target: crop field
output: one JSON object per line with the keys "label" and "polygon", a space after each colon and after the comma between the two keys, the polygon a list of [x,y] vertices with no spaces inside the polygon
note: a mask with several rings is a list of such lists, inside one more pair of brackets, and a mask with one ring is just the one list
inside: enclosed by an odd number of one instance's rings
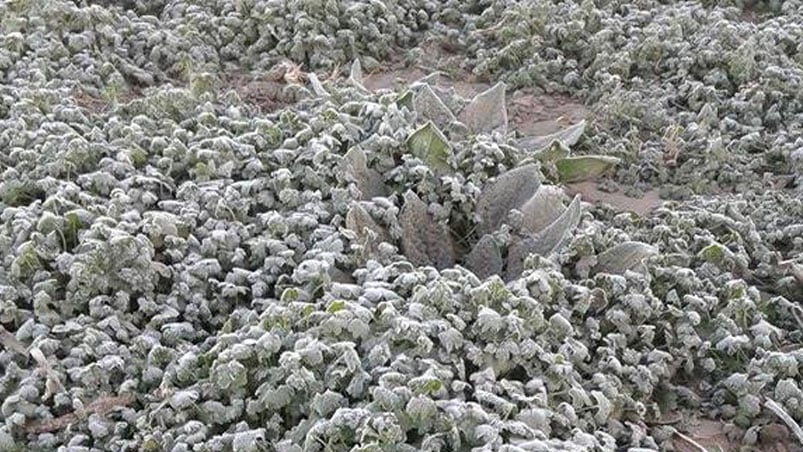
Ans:
{"label": "crop field", "polygon": [[537,0],[7,0],[0,3],[0,451],[293,452],[803,451],[803,1]]}

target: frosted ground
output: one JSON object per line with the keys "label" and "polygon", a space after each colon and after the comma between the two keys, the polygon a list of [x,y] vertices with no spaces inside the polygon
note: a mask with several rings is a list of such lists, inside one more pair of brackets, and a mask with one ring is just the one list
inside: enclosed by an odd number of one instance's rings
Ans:
{"label": "frosted ground", "polygon": [[0,451],[368,451],[803,450],[803,2],[511,1],[92,1],[10,0],[0,6]]}

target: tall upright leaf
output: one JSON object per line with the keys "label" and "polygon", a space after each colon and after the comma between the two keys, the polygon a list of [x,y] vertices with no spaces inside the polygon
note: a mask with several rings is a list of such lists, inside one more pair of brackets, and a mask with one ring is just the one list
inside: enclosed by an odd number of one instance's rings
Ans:
{"label": "tall upright leaf", "polygon": [[368,253],[373,253],[381,242],[390,242],[390,237],[386,230],[375,222],[368,212],[358,203],[353,203],[346,215],[345,222],[346,228],[354,231],[362,245],[363,245]]}
{"label": "tall upright leaf", "polygon": [[506,279],[510,280],[519,276],[523,270],[524,260],[531,254],[539,254],[546,257],[560,249],[566,242],[574,228],[578,225],[582,212],[580,196],[576,195],[564,212],[540,233],[517,239],[509,246],[506,273]]}
{"label": "tall upright leaf", "polygon": [[457,119],[452,112],[442,101],[432,89],[429,84],[423,84],[417,93],[413,96],[413,105],[415,110],[420,117],[424,119],[433,122],[437,127],[444,128]]}
{"label": "tall upright leaf", "polygon": [[385,196],[386,192],[386,188],[383,176],[376,171],[368,167],[367,162],[367,156],[361,148],[354,146],[345,155],[345,160],[349,170],[357,185],[361,193],[361,199],[365,200],[369,200],[374,197]]}
{"label": "tall upright leaf", "polygon": [[477,242],[468,255],[465,260],[465,264],[468,269],[474,272],[476,276],[482,279],[501,273],[503,268],[504,262],[498,246],[494,242],[494,238],[490,235],[486,234]]}
{"label": "tall upright leaf", "polygon": [[428,166],[436,172],[446,172],[450,170],[448,159],[452,152],[451,147],[446,138],[434,123],[430,121],[426,124],[411,134],[407,140],[407,145],[411,153],[422,160]]}
{"label": "tall upright leaf", "polygon": [[514,169],[502,174],[484,188],[477,202],[476,210],[481,222],[478,229],[481,234],[493,232],[505,221],[510,210],[519,208],[537,191],[540,185],[540,173],[538,167],[534,164],[529,164]]}
{"label": "tall upright leaf", "polygon": [[472,100],[461,112],[458,119],[476,134],[483,133],[489,133],[497,129],[506,134],[508,123],[507,111],[505,101],[505,93],[506,87],[504,82],[500,82],[487,90],[475,96]]}
{"label": "tall upright leaf", "polygon": [[522,230],[531,234],[535,234],[546,228],[550,224],[558,218],[566,209],[563,201],[566,197],[564,191],[559,187],[552,185],[541,185],[532,197],[519,209],[523,214],[523,219]]}
{"label": "tall upright leaf", "polygon": [[404,204],[399,216],[399,222],[402,230],[401,243],[403,252],[412,264],[423,266],[433,266],[439,269],[451,267],[455,264],[455,253],[448,226],[437,223],[427,211],[427,206],[413,191],[407,191],[404,195]]}

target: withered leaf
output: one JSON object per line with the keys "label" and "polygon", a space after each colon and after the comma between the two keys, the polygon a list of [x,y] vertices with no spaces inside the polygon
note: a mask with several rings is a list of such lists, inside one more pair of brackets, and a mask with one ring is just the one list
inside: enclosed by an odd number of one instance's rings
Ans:
{"label": "withered leaf", "polygon": [[369,200],[375,197],[386,196],[386,188],[384,180],[381,174],[367,166],[367,157],[362,149],[358,147],[353,147],[345,154],[345,158],[352,176],[356,182],[357,186],[361,193],[361,200]]}
{"label": "withered leaf", "polygon": [[384,241],[390,243],[390,237],[386,230],[376,223],[367,211],[358,203],[354,203],[347,213],[345,221],[346,228],[354,231],[370,252],[373,252],[378,244]]}

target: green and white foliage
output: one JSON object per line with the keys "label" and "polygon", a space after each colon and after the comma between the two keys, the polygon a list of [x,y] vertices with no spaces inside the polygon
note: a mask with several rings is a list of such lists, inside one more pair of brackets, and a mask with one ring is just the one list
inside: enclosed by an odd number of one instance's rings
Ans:
{"label": "green and white foliage", "polygon": [[[666,416],[691,413],[724,421],[747,447],[755,445],[767,424],[802,424],[803,260],[803,205],[794,185],[801,172],[801,53],[803,8],[798,0],[772,5],[752,24],[730,2],[444,1],[71,1],[16,0],[0,3],[0,450],[276,451],[665,450],[673,447],[673,428],[660,424]],[[402,90],[366,90],[368,74],[417,43],[444,36],[464,50],[464,69],[498,83],[469,99],[423,79]],[[578,95],[593,111],[591,118],[546,137],[519,137],[505,107],[511,90],[522,87]],[[653,183],[674,199],[648,219],[589,205],[566,195],[562,185],[611,171],[616,182],[642,189]],[[274,110],[267,113],[240,95],[230,78],[241,71],[281,83]],[[691,197],[725,187],[735,190],[713,197]],[[678,151],[674,167],[665,160],[668,150]]]}

